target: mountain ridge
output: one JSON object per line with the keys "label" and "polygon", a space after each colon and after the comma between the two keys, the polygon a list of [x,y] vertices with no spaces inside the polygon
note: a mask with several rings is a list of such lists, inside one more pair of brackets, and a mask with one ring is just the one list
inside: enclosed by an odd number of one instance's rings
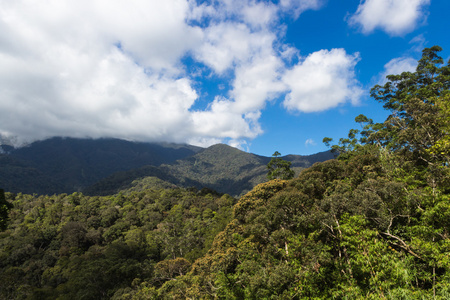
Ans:
{"label": "mountain ridge", "polygon": [[[267,164],[272,158],[245,152],[224,144],[217,144],[204,149],[193,155],[176,161],[170,164],[164,164],[158,167],[146,166],[142,168],[116,173],[100,181],[84,190],[87,195],[101,195],[114,194],[134,187],[147,177],[156,177],[172,184],[183,187],[207,188],[212,189],[220,193],[225,193],[235,196],[239,196],[251,190],[254,186],[267,180]],[[315,163],[333,158],[335,156],[329,151],[306,156],[292,155],[282,157],[292,162],[292,168],[297,174],[303,169],[309,167]]]}
{"label": "mountain ridge", "polygon": [[[0,155],[0,186],[9,192],[35,194],[56,194],[60,193],[85,192],[89,194],[111,194],[133,186],[133,182],[149,176],[158,178],[172,185],[201,188],[206,187],[225,193],[239,195],[265,180],[266,166],[271,158],[245,152],[224,144],[218,144],[205,148],[185,144],[132,142],[118,139],[81,139],[56,137],[47,140],[35,142],[24,147],[16,148],[9,148]],[[290,155],[282,157],[292,162],[293,170],[297,170],[310,166],[315,162],[333,158],[329,152],[310,156]]]}
{"label": "mountain ridge", "polygon": [[[189,145],[133,142],[116,139],[81,139],[56,137],[47,140],[35,142],[20,148],[8,148],[8,152],[0,155],[0,184],[4,189],[12,192],[35,193],[39,194],[68,193],[79,191],[105,177],[116,172],[128,170],[146,165],[160,165],[164,163],[168,163],[193,154],[202,148]],[[49,183],[49,187],[44,187],[40,184],[32,184],[41,178],[45,178],[45,182]],[[22,188],[16,181],[23,181]],[[30,172],[34,173],[32,177]]]}

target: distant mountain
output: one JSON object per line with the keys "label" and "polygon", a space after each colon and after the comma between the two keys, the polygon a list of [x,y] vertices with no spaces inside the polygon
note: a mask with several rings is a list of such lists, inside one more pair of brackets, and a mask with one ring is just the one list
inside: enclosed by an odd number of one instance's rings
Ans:
{"label": "distant mountain", "polygon": [[[2,145],[0,155],[0,187],[12,193],[45,194],[69,193],[80,191],[92,195],[105,195],[128,189],[137,190],[152,186],[167,187],[171,186],[194,187],[200,189],[204,187],[235,196],[251,190],[256,184],[266,181],[267,165],[271,158],[248,153],[223,144],[214,145],[206,149],[189,145],[162,143],[142,143],[113,139],[95,139],[52,138],[47,140],[35,142],[26,147],[14,148],[8,145]],[[293,169],[298,172],[316,162],[334,158],[330,151],[309,156],[289,155],[282,158],[292,162]]]}
{"label": "distant mountain", "polygon": [[[248,153],[223,144],[218,144],[205,149],[191,156],[176,161],[170,164],[164,164],[158,167],[149,166],[124,172],[120,172],[112,175],[87,188],[84,192],[90,195],[102,195],[113,194],[123,190],[136,189],[136,186],[149,187],[141,182],[149,177],[155,177],[167,183],[185,187],[208,188],[218,192],[238,196],[249,191],[256,185],[266,181],[267,165],[271,158]],[[292,168],[298,173],[303,169],[309,167],[314,163],[334,158],[333,154],[329,151],[307,156],[293,155],[283,156],[284,159],[292,162]]]}
{"label": "distant mountain", "polygon": [[47,140],[35,142],[25,147],[15,149],[8,145],[3,145],[0,154],[0,187],[8,191],[13,192],[48,194],[79,191],[116,172],[139,168],[146,165],[158,166],[162,164],[166,164],[185,157],[191,156],[203,148],[187,145],[163,143],[144,143],[132,142],[116,139],[95,139],[53,138]]}

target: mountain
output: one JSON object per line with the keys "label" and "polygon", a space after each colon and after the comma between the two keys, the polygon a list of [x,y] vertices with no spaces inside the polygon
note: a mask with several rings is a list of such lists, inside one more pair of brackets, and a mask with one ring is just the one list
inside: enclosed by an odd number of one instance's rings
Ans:
{"label": "mountain", "polygon": [[[92,195],[104,195],[113,194],[129,188],[148,187],[153,184],[162,187],[166,187],[175,185],[184,187],[207,188],[232,195],[240,195],[250,190],[256,185],[266,180],[266,166],[271,158],[248,153],[226,145],[220,144],[205,148],[182,144],[133,142],[116,139],[96,139],[53,138],[35,142],[25,147],[16,148],[6,145],[1,145],[0,160],[0,187],[12,193],[43,194],[71,193],[80,191]],[[292,162],[293,169],[298,171],[316,162],[334,158],[330,151],[309,156],[289,155],[282,158]],[[144,179],[152,176],[155,180]]]}
{"label": "mountain", "polygon": [[6,190],[11,192],[36,193],[40,194],[69,193],[78,191],[116,172],[129,170],[147,165],[159,166],[194,154],[203,148],[187,145],[163,143],[147,143],[133,142],[116,139],[95,139],[52,138],[47,140],[34,142],[28,146],[15,149],[9,146],[2,145],[3,152],[0,156],[0,186]]}
{"label": "mountain", "polygon": [[[148,177],[156,177],[169,183],[184,187],[207,188],[212,189],[220,193],[226,193],[234,196],[238,196],[249,191],[256,185],[266,181],[267,165],[271,158],[248,153],[224,144],[218,144],[202,150],[191,156],[176,161],[170,164],[164,164],[158,167],[148,166],[124,172],[115,173],[83,191],[89,195],[103,195],[112,194],[138,186],[149,187],[141,182]],[[292,169],[298,174],[301,170],[310,166],[316,162],[324,161],[335,157],[332,153],[328,151],[308,156],[292,155],[284,156],[283,159],[292,162]]]}

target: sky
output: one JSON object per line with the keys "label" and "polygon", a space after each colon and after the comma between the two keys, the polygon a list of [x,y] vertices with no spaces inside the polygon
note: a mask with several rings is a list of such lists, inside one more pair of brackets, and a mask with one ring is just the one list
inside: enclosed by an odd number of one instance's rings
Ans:
{"label": "sky", "polygon": [[0,137],[19,145],[56,136],[83,138],[118,138],[135,141],[185,143],[205,147],[218,143],[224,143],[255,154],[270,156],[274,153],[307,155],[327,150],[321,141],[326,136],[337,141],[358,125],[353,121],[357,115],[364,114],[376,122],[382,122],[388,114],[379,103],[368,96],[373,85],[385,83],[385,75],[414,70],[423,48],[438,45],[443,48],[441,55],[447,62],[450,57],[449,27],[450,0],[222,0],[218,1],[184,0],[13,0],[0,0]]}

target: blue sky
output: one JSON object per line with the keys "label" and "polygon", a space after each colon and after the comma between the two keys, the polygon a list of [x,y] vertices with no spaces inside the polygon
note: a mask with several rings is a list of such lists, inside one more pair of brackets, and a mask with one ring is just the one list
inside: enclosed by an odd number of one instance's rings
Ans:
{"label": "blue sky", "polygon": [[194,144],[205,147],[217,143],[225,143],[253,153],[269,156],[277,150],[283,154],[310,154],[326,150],[321,140],[326,136],[338,140],[355,127],[354,118],[361,113],[377,121],[383,121],[387,114],[380,105],[368,97],[370,88],[383,81],[384,75],[413,70],[423,48],[439,44],[444,50],[441,54],[446,61],[450,58],[450,44],[448,36],[450,0],[290,0],[268,1],[244,0],[203,1],[185,0],[135,0],[131,1],[99,0],[48,0],[43,2],[31,0],[0,0],[0,136],[18,145],[55,136],[90,138],[111,137],[139,141],[163,141]]}

